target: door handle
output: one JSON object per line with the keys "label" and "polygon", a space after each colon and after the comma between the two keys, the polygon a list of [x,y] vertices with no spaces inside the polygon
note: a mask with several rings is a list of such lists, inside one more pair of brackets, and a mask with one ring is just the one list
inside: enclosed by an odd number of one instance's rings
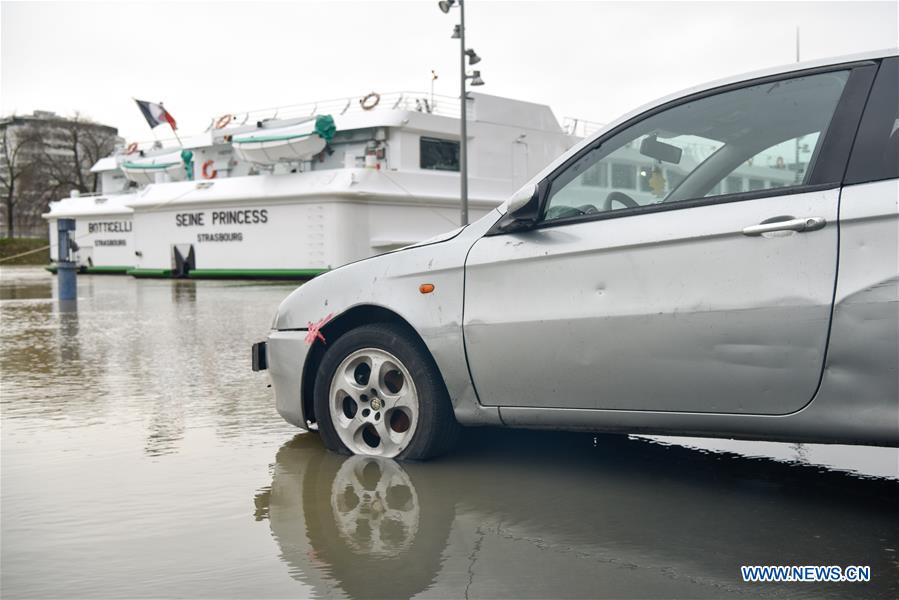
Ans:
{"label": "door handle", "polygon": [[742,230],[743,234],[749,236],[760,236],[765,233],[784,231],[805,232],[813,231],[821,229],[826,226],[826,219],[822,217],[807,217],[803,218],[779,218],[775,221],[763,222],[759,224],[746,227]]}

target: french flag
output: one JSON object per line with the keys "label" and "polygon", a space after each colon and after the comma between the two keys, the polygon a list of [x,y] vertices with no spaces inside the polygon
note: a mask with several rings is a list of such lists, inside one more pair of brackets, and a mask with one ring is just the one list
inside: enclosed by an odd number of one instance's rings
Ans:
{"label": "french flag", "polygon": [[164,123],[168,123],[173,130],[177,129],[176,122],[169,112],[165,110],[161,103],[154,103],[134,99],[150,127],[154,128]]}

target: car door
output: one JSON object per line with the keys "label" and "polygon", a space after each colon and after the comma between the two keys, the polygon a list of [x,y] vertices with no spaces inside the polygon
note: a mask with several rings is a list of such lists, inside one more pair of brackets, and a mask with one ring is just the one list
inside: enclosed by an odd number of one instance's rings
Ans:
{"label": "car door", "polygon": [[899,425],[895,415],[899,394],[899,58],[891,57],[882,62],[867,102],[852,150],[840,201],[840,252],[839,271],[828,351],[828,375],[821,392],[857,414],[861,405],[869,416],[881,410],[896,432]]}
{"label": "car door", "polygon": [[487,236],[472,245],[466,263],[464,338],[472,379],[483,405],[762,414],[786,414],[802,408],[813,396],[819,383],[827,342],[837,265],[839,185],[851,141],[876,64],[867,63],[752,81],[669,103],[604,134],[539,183],[539,221],[528,230]]}

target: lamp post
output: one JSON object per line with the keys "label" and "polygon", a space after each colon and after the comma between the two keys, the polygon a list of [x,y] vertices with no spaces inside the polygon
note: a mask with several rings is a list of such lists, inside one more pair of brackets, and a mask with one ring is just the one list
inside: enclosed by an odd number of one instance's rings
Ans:
{"label": "lamp post", "polygon": [[467,156],[467,103],[466,80],[471,79],[471,86],[479,86],[484,84],[479,71],[473,71],[472,75],[466,75],[466,56],[471,66],[481,61],[480,57],[471,49],[467,49],[465,45],[465,35],[464,4],[463,0],[441,0],[437,3],[441,11],[446,14],[454,6],[458,6],[460,10],[460,23],[454,27],[452,38],[460,40],[460,151],[459,155],[460,165],[461,225],[468,225],[468,179]]}

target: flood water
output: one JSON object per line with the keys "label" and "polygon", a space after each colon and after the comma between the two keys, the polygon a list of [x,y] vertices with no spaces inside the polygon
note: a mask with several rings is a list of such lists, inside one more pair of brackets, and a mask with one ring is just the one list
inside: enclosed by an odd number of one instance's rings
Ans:
{"label": "flood water", "polygon": [[[249,345],[264,336],[276,307],[294,284],[133,280],[127,277],[80,276],[77,307],[58,305],[53,278],[39,269],[0,269],[0,443],[0,591],[3,597],[221,597],[622,598],[689,597],[899,597],[899,456],[895,449],[478,430],[467,432],[456,453],[430,463],[406,463],[328,454],[314,434],[300,434],[278,416],[264,375],[250,371]],[[740,577],[740,565],[870,565],[871,583],[744,584]]]}

